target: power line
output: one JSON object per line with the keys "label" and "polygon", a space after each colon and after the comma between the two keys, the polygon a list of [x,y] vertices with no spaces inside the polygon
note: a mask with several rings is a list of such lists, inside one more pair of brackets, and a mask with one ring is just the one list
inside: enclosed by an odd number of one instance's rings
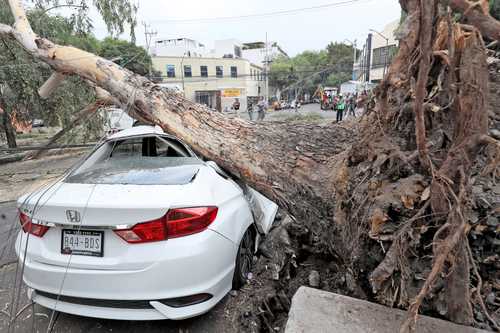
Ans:
{"label": "power line", "polygon": [[233,16],[211,17],[213,18],[205,17],[207,18],[187,19],[165,19],[153,20],[149,22],[156,23],[169,23],[173,24],[200,23],[205,23],[236,20],[247,19],[262,17],[270,17],[284,15],[296,14],[305,12],[331,8],[349,5],[357,3],[366,2],[370,2],[374,0],[347,0],[343,1],[337,2],[327,4],[294,9],[274,11],[274,12],[252,14]]}

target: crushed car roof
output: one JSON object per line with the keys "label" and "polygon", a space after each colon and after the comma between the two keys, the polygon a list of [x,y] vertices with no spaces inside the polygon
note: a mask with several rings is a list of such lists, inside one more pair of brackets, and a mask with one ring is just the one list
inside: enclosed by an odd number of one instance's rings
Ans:
{"label": "crushed car roof", "polygon": [[151,135],[165,135],[165,132],[158,126],[136,126],[138,127],[134,127],[127,129],[123,130],[108,137],[107,139],[110,140],[118,139],[132,136]]}

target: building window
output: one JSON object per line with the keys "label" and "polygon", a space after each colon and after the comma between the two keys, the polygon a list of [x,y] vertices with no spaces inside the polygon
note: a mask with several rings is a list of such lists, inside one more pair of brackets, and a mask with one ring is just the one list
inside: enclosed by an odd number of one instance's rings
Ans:
{"label": "building window", "polygon": [[208,77],[208,70],[207,66],[200,66],[200,69],[201,77]]}
{"label": "building window", "polygon": [[395,45],[390,45],[386,47],[386,46],[374,49],[373,52],[372,68],[378,68],[383,67],[387,64],[388,66],[391,62],[393,57],[397,52],[397,46]]}
{"label": "building window", "polygon": [[237,66],[231,66],[231,77],[233,78],[237,78],[238,76],[237,70]]}
{"label": "building window", "polygon": [[184,68],[184,77],[190,78],[191,76],[192,78],[192,70],[190,65],[185,65]]}
{"label": "building window", "polygon": [[216,66],[216,77],[218,78],[222,78],[223,76],[223,66]]}
{"label": "building window", "polygon": [[175,66],[173,65],[167,65],[167,77],[170,78],[175,78]]}

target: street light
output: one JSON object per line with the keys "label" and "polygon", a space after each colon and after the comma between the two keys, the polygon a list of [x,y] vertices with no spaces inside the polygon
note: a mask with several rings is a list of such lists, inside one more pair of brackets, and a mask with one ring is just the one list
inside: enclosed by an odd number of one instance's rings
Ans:
{"label": "street light", "polygon": [[354,42],[350,41],[349,39],[345,39],[344,42],[347,42],[351,44],[353,48],[353,67],[352,80],[355,81],[355,77],[354,64],[356,63],[357,57],[357,51],[356,47],[357,45],[357,41],[355,38]]}
{"label": "street light", "polygon": [[373,29],[370,29],[368,30],[377,34],[382,37],[382,38],[386,40],[386,44],[384,60],[384,65],[383,76],[385,79],[387,64],[387,55],[389,51],[388,47],[389,45],[389,38],[388,38],[381,33]]}

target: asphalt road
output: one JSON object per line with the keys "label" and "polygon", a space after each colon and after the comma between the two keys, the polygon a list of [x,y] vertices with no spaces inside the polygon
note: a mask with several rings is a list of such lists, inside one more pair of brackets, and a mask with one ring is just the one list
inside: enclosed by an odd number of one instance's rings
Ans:
{"label": "asphalt road", "polygon": [[[276,111],[271,111],[267,112],[264,121],[281,121],[292,120],[297,118],[301,118],[305,120],[320,121],[325,121],[336,120],[336,112],[331,110],[325,111],[321,109],[320,104],[312,103],[314,104],[306,104],[300,107],[297,111],[293,109],[289,109]],[[235,116],[245,119],[249,120],[249,113],[241,111]],[[252,113],[253,120],[255,120],[257,116],[257,112]],[[359,117],[361,110],[359,110],[356,112]],[[345,114],[344,119],[348,118]]]}

